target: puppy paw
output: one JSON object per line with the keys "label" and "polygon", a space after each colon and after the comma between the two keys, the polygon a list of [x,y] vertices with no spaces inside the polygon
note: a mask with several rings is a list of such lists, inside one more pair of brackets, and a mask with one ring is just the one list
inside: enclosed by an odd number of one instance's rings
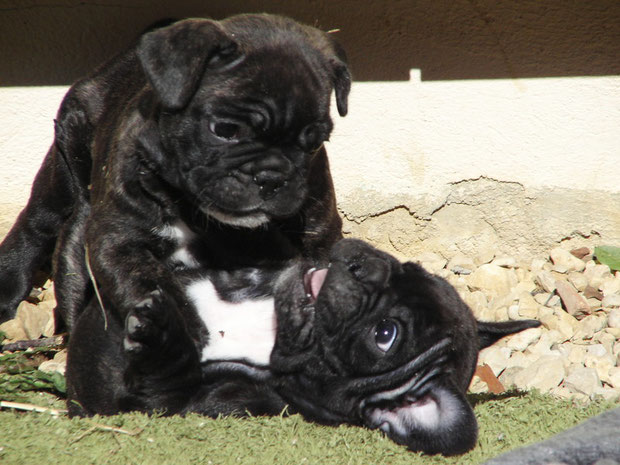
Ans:
{"label": "puppy paw", "polygon": [[125,336],[123,342],[124,349],[130,356],[139,357],[155,352],[163,347],[170,338],[170,331],[173,326],[169,324],[174,313],[175,305],[174,301],[163,293],[159,288],[151,293],[128,313],[125,322]]}

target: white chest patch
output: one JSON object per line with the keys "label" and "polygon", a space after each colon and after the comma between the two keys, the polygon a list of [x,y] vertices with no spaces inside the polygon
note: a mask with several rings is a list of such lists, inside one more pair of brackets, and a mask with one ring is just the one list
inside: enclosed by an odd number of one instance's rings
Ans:
{"label": "white chest patch", "polygon": [[268,365],[271,352],[275,343],[276,329],[276,321],[273,298],[268,298],[257,300],[252,300],[236,303],[227,302],[220,299],[213,284],[207,279],[193,282],[187,289],[188,295],[209,332],[209,340],[202,352],[202,361],[213,360],[244,360],[256,365]]}
{"label": "white chest patch", "polygon": [[172,224],[165,225],[155,232],[160,236],[172,240],[176,245],[176,249],[170,257],[170,259],[173,263],[182,265],[187,268],[192,269],[198,267],[199,264],[189,251],[188,246],[197,236],[184,222],[180,220]]}

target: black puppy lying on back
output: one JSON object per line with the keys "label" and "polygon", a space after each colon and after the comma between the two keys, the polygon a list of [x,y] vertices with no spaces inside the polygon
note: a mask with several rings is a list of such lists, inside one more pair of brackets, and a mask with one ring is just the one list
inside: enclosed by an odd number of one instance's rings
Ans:
{"label": "black puppy lying on back", "polygon": [[68,371],[69,405],[72,414],[114,413],[125,410],[196,412],[212,416],[244,413],[278,415],[288,403],[290,411],[302,413],[308,419],[327,424],[346,423],[381,429],[393,440],[414,450],[451,455],[465,452],[475,445],[478,426],[465,394],[475,368],[479,350],[512,333],[540,325],[534,320],[488,323],[478,322],[450,284],[413,263],[402,263],[358,240],[345,239],[333,246],[327,267],[318,269],[312,261],[297,259],[281,270],[248,269],[242,295],[229,275],[209,270],[184,276],[189,312],[208,335],[205,345],[197,351],[184,324],[169,318],[161,307],[144,309],[129,316],[126,326],[114,321],[105,330],[103,312],[113,314],[115,309],[101,308],[94,300],[80,319],[70,342]]}

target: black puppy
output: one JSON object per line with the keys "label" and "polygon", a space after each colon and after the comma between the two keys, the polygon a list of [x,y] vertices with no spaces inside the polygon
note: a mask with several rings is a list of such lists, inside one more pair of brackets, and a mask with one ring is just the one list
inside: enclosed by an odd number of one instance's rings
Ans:
{"label": "black puppy", "polygon": [[[255,269],[245,284],[243,296],[231,286],[228,274],[212,271],[184,276],[189,310],[209,336],[205,345],[196,351],[183,325],[169,319],[162,307],[131,313],[126,326],[114,321],[105,331],[102,310],[95,301],[81,318],[70,344],[68,369],[69,405],[72,414],[113,413],[124,410],[164,411],[168,413],[197,412],[213,416],[220,414],[279,414],[288,403],[289,411],[302,413],[308,419],[327,424],[346,423],[381,429],[395,441],[415,450],[448,455],[462,453],[474,447],[478,426],[465,394],[475,368],[479,349],[489,346],[502,337],[540,324],[533,320],[492,323],[478,322],[450,284],[412,263],[400,263],[392,257],[360,241],[345,238],[332,248],[328,265],[300,259],[280,270]],[[228,290],[220,294],[215,288]]]}
{"label": "black puppy", "polygon": [[[324,145],[333,126],[329,116],[330,96],[334,88],[339,114],[346,115],[350,79],[343,53],[327,34],[289,19],[268,15],[240,15],[219,22],[203,19],[188,19],[146,34],[132,47],[68,90],[57,116],[55,139],[34,182],[29,203],[0,247],[0,321],[13,317],[17,303],[29,293],[35,270],[48,262],[54,250],[54,271],[59,311],[70,330],[92,295],[91,279],[97,283],[98,298],[117,312],[115,317],[124,320],[131,311],[147,304],[158,305],[156,290],[164,290],[172,314],[181,311],[183,296],[174,272],[178,268],[202,268],[236,270],[247,266],[268,267],[297,256],[320,259],[342,235]],[[192,333],[193,341],[200,346],[204,334]]]}

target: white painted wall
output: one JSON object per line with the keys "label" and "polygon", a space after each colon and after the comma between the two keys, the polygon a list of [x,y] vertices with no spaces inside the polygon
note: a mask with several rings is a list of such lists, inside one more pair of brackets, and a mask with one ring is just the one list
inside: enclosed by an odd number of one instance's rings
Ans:
{"label": "white painted wall", "polygon": [[183,0],[173,5],[165,0],[83,3],[76,0],[34,0],[25,6],[20,1],[0,0],[0,141],[0,237],[26,202],[31,182],[53,136],[52,119],[69,83],[121,48],[145,26],[158,18],[209,15],[219,18],[235,12],[269,11],[285,14],[327,30],[338,28],[337,37],[347,50],[356,80],[351,95],[349,117],[334,117],[336,127],[328,148],[345,228],[351,234],[373,242],[400,256],[411,256],[425,250],[435,250],[449,256],[459,251],[472,252],[486,248],[527,257],[543,253],[558,242],[620,244],[620,27],[620,2],[613,0],[586,1],[424,0],[264,1],[215,1]]}

